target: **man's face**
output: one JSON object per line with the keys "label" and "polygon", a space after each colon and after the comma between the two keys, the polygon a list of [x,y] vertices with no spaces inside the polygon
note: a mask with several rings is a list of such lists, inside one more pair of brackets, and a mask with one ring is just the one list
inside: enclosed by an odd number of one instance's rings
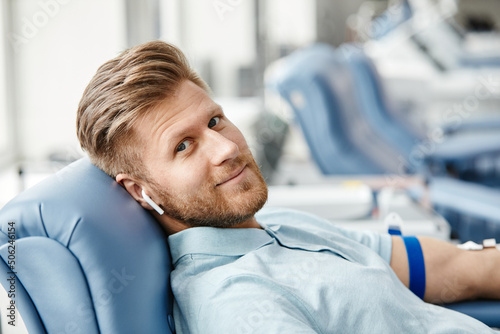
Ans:
{"label": "man's face", "polygon": [[183,81],[174,96],[171,96],[135,125],[135,129],[146,145],[141,151],[144,165],[147,170],[148,178],[144,187],[154,200],[161,205],[169,217],[191,226],[230,227],[248,220],[262,207],[267,199],[267,187],[253,158],[246,142],[240,131],[225,117],[221,107],[210,98],[205,91],[190,81]]}

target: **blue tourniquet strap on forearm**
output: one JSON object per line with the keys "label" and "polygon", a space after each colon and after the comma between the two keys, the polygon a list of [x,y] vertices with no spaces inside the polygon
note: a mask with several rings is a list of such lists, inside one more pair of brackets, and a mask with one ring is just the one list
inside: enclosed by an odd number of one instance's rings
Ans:
{"label": "blue tourniquet strap on forearm", "polygon": [[426,285],[426,281],[425,264],[422,249],[419,241],[416,237],[412,236],[402,236],[406,248],[409,266],[409,287],[412,292],[420,298],[423,299],[424,297]]}

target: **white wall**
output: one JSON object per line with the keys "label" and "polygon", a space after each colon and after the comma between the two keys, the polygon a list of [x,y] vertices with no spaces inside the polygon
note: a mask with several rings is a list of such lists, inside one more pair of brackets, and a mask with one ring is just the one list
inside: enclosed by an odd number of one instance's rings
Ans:
{"label": "white wall", "polygon": [[175,43],[185,52],[193,66],[204,75],[201,65],[209,59],[213,65],[214,83],[213,88],[217,95],[226,96],[234,96],[237,92],[237,67],[250,65],[255,61],[254,14],[253,1],[233,0],[218,0],[214,1],[200,0],[165,0],[162,7],[162,37],[165,41]]}
{"label": "white wall", "polygon": [[15,103],[21,154],[26,160],[37,160],[45,158],[51,151],[76,151],[78,147],[75,128],[77,106],[86,85],[100,65],[117,54],[125,48],[125,9],[121,0],[43,0],[39,1],[27,0],[16,0],[11,2],[14,9],[13,28],[8,34],[11,44],[15,50],[15,73],[17,93]]}
{"label": "white wall", "polygon": [[268,37],[270,43],[284,44],[297,47],[303,46],[316,41],[316,0],[274,0],[265,2],[265,17]]}
{"label": "white wall", "polygon": [[7,40],[5,39],[6,35],[5,28],[5,20],[7,16],[4,0],[0,0],[0,61],[0,154],[3,156],[0,156],[0,165],[8,147],[9,142],[8,123],[7,105],[6,86],[6,66],[5,68],[6,46]]}
{"label": "white wall", "polygon": [[[212,70],[213,88],[217,96],[235,96],[237,92],[237,69],[242,66],[251,66],[257,61],[255,27],[256,22],[255,1],[235,0],[161,0],[162,38],[179,46],[188,56],[194,67],[198,67],[203,72],[201,65],[204,61],[210,60],[213,64]],[[316,0],[272,0],[261,3],[261,13],[262,27],[266,40],[262,41],[268,48],[270,44],[297,47],[313,42],[316,38]]]}

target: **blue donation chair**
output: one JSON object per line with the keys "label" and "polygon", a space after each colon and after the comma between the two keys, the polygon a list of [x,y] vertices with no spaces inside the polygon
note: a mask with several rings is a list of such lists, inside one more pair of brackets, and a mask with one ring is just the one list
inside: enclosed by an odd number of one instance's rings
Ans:
{"label": "blue donation chair", "polygon": [[[292,107],[295,117],[301,128],[313,158],[323,174],[379,174],[386,171],[397,172],[392,163],[387,165],[383,160],[369,154],[377,148],[387,148],[382,155],[389,156],[391,161],[397,159],[397,151],[381,144],[380,140],[374,135],[366,121],[359,117],[354,117],[353,113],[358,111],[351,86],[352,82],[351,75],[346,69],[339,66],[332,56],[332,47],[325,45],[319,44],[311,47],[302,49],[279,61],[267,77],[266,87],[269,91],[278,93]],[[364,143],[357,143],[356,138],[368,138]],[[345,115],[342,110],[352,110],[351,115]],[[356,136],[352,134],[358,131],[365,136]],[[342,100],[338,95],[345,95]],[[358,147],[367,148],[363,150]]]}
{"label": "blue donation chair", "polygon": [[[15,305],[30,334],[49,333],[80,333],[84,334],[101,333],[172,333],[173,325],[172,310],[173,300],[169,286],[170,258],[165,237],[161,229],[150,214],[141,208],[129,194],[111,178],[87,160],[82,158],[41,183],[19,195],[0,210],[0,255],[2,259],[0,266],[0,282],[8,292],[11,287],[7,279],[15,272]],[[14,240],[15,250],[14,257],[9,252],[9,240]],[[9,254],[15,261],[9,269]]]}
{"label": "blue donation chair", "polygon": [[[354,53],[336,52],[336,58],[343,66],[347,66],[352,74],[354,83],[352,87],[356,92],[356,96],[362,117],[367,119],[372,129],[386,142],[397,146],[398,150],[404,158],[410,172],[421,172],[430,175],[445,175],[449,174],[460,179],[496,186],[500,179],[500,172],[495,170],[496,163],[500,163],[500,134],[497,127],[493,127],[493,118],[488,121],[492,127],[486,127],[483,122],[462,124],[462,128],[468,128],[468,131],[449,132],[441,143],[412,131],[412,124],[389,106],[382,82],[372,61],[359,48]],[[500,122],[500,117],[495,117],[496,125]]]}

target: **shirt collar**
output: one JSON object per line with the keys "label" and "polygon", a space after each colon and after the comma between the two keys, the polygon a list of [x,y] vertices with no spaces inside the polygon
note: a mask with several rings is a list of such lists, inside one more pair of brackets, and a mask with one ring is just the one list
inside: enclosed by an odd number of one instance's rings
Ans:
{"label": "shirt collar", "polygon": [[251,228],[225,228],[197,227],[189,228],[169,236],[168,241],[174,266],[182,256],[190,254],[206,254],[232,256],[240,256],[273,242],[273,234],[266,225],[262,224],[263,229]]}

